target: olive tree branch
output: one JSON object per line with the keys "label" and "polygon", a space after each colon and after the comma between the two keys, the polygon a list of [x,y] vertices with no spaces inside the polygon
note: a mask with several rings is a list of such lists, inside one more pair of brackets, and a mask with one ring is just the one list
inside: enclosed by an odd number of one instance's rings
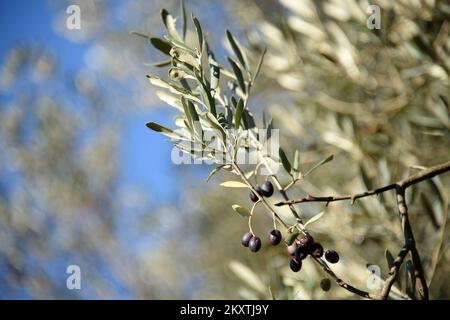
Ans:
{"label": "olive tree branch", "polygon": [[291,206],[296,203],[313,202],[325,202],[327,203],[336,201],[349,200],[353,203],[356,199],[379,194],[391,190],[396,189],[397,203],[402,230],[404,237],[404,246],[399,253],[393,265],[389,271],[389,276],[386,280],[379,296],[380,299],[387,299],[391,290],[393,283],[397,276],[399,269],[408,253],[411,253],[414,270],[414,278],[420,281],[415,281],[415,285],[414,292],[418,292],[421,298],[427,300],[429,297],[428,288],[419,252],[417,250],[413,233],[409,220],[407,207],[405,199],[405,192],[407,188],[413,185],[432,178],[437,175],[444,173],[450,170],[450,161],[445,163],[428,168],[397,182],[373,190],[355,194],[343,196],[325,196],[317,197],[309,195],[301,199],[277,203],[276,206],[280,206],[287,205]]}
{"label": "olive tree branch", "polygon": [[444,173],[450,170],[450,160],[448,162],[428,168],[406,178],[394,183],[389,184],[380,188],[372,190],[354,194],[341,196],[316,196],[308,195],[304,198],[276,203],[275,206],[293,205],[294,204],[309,202],[326,202],[327,204],[331,202],[346,200],[351,200],[352,203],[357,199],[365,197],[370,196],[376,195],[396,188],[401,187],[405,189],[413,185],[428,179],[430,179],[437,175]]}

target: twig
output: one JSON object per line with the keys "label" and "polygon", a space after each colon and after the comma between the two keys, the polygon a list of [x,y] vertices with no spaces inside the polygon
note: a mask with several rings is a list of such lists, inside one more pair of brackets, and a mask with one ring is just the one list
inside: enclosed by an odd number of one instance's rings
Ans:
{"label": "twig", "polygon": [[326,203],[345,200],[351,200],[352,202],[357,199],[382,193],[396,188],[397,187],[401,187],[405,189],[413,185],[428,179],[430,179],[437,175],[444,173],[450,170],[450,161],[445,163],[435,166],[426,169],[397,182],[373,190],[355,194],[342,196],[313,196],[309,195],[303,198],[299,199],[281,202],[275,204],[275,206],[293,205],[294,204],[308,202],[326,202]]}

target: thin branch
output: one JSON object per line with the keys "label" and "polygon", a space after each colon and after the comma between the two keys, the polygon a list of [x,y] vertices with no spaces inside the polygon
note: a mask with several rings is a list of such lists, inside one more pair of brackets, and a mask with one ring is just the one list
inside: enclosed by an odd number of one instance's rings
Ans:
{"label": "thin branch", "polygon": [[382,193],[396,188],[397,187],[401,187],[405,189],[413,185],[428,179],[430,179],[437,175],[444,173],[450,170],[450,160],[448,162],[435,166],[426,169],[397,182],[373,190],[355,194],[342,196],[318,196],[318,197],[309,195],[303,198],[299,199],[281,202],[274,204],[277,206],[291,205],[299,203],[312,202],[326,202],[326,203],[345,200],[350,200],[353,202],[357,199]]}
{"label": "thin branch", "polygon": [[393,263],[393,265],[389,271],[390,276],[386,279],[383,287],[380,294],[380,299],[387,299],[388,296],[391,290],[392,286],[395,281],[396,277],[397,279],[398,272],[404,260],[404,259],[409,251],[406,247],[403,247],[396,258]]}
{"label": "thin branch", "polygon": [[392,184],[376,189],[356,194],[351,195],[339,196],[317,196],[319,197],[309,195],[301,199],[287,201],[281,202],[274,204],[277,206],[291,205],[300,203],[309,202],[326,202],[326,203],[345,200],[351,200],[353,203],[357,199],[382,193],[386,191],[394,189],[396,186],[396,184]]}
{"label": "thin branch", "polygon": [[333,278],[334,278],[335,282],[341,287],[352,293],[356,294],[364,298],[371,299],[377,299],[377,297],[370,294],[370,293],[357,288],[349,284],[340,278],[334,273],[323,259],[312,256],[311,256],[322,268],[325,272]]}
{"label": "thin branch", "polygon": [[414,292],[418,292],[423,300],[428,300],[428,288],[424,273],[422,264],[420,256],[417,249],[413,233],[411,226],[409,222],[408,213],[405,197],[405,186],[397,186],[396,190],[397,198],[397,203],[402,227],[404,238],[405,247],[411,252],[414,267],[415,271],[413,276],[420,281],[416,281],[416,287],[414,288]]}
{"label": "thin branch", "polygon": [[242,171],[239,166],[234,163],[231,164],[233,168],[237,173],[240,177],[247,185],[253,193],[257,196],[259,200],[266,208],[277,220],[280,224],[282,224],[287,230],[289,227],[279,216],[271,207],[264,198],[260,195],[259,194],[245,176],[245,175]]}

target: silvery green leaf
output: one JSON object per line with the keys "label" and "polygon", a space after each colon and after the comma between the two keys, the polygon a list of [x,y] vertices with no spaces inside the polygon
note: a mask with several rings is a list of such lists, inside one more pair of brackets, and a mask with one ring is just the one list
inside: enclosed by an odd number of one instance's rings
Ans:
{"label": "silvery green leaf", "polygon": [[155,37],[153,37],[149,39],[150,43],[157,49],[167,55],[169,55],[172,47],[170,43],[168,41]]}
{"label": "silvery green leaf", "polygon": [[256,125],[254,119],[253,115],[249,110],[248,108],[244,108],[243,113],[242,119],[243,121],[244,127],[246,130],[249,129],[255,128]]}
{"label": "silvery green leaf", "polygon": [[187,29],[187,17],[186,13],[184,0],[181,0],[180,3],[180,10],[182,17],[183,22],[182,31],[183,41],[186,37]]}
{"label": "silvery green leaf", "polygon": [[265,55],[267,51],[267,48],[264,48],[257,65],[257,67],[253,76],[252,82],[254,83],[256,80],[260,72],[264,59]]}
{"label": "silvery green leaf", "polygon": [[245,83],[241,70],[237,64],[232,58],[228,57],[227,58],[229,62],[232,67],[233,71],[235,75],[239,86],[245,95],[246,89]]}
{"label": "silvery green leaf", "polygon": [[189,54],[194,55],[196,54],[195,51],[184,43],[180,41],[175,40],[170,37],[166,36],[164,36],[165,39],[171,43],[172,47],[175,47],[183,50],[188,52]]}
{"label": "silvery green leaf", "polygon": [[170,56],[174,58],[177,62],[182,62],[190,66],[194,67],[199,68],[199,64],[198,61],[192,54],[185,50],[180,48],[174,47],[170,50]]}
{"label": "silvery green leaf", "polygon": [[300,171],[299,168],[300,158],[300,154],[299,150],[296,150],[294,156],[293,171],[297,173],[301,172]]}
{"label": "silvery green leaf", "polygon": [[309,170],[308,169],[308,173],[307,171],[304,176],[306,176],[312,172],[316,169],[330,161],[333,160],[334,155],[330,155],[330,156],[324,159],[315,165]]}
{"label": "silvery green leaf", "polygon": [[151,36],[137,31],[130,31],[129,33],[130,35],[134,35],[144,38],[148,40],[150,40]]}
{"label": "silvery green leaf", "polygon": [[210,84],[211,90],[215,90],[219,85],[220,75],[220,68],[217,62],[214,57],[213,53],[208,49],[208,60],[210,71]]}
{"label": "silvery green leaf", "polygon": [[188,126],[192,134],[194,132],[193,129],[193,122],[192,118],[188,109],[187,100],[183,97],[181,97],[181,102],[183,107],[183,111],[185,115],[187,120]]}
{"label": "silvery green leaf", "polygon": [[146,65],[153,67],[165,67],[171,65],[171,60],[164,60],[166,61],[162,61],[153,63],[145,64]]}
{"label": "silvery green leaf", "polygon": [[176,81],[181,81],[181,80],[189,77],[181,68],[177,67],[173,67],[168,70],[168,75],[171,80]]}
{"label": "silvery green leaf", "polygon": [[250,212],[245,208],[239,205],[235,204],[233,205],[232,206],[233,210],[239,214],[244,217],[248,217],[250,216]]}
{"label": "silvery green leaf", "polygon": [[194,23],[197,33],[198,40],[199,44],[199,51],[202,52],[204,39],[203,36],[203,34],[201,26],[198,20],[195,16],[192,15],[192,19]]}
{"label": "silvery green leaf", "polygon": [[236,40],[229,30],[226,31],[226,32],[228,40],[230,44],[232,49],[242,66],[247,70],[248,62],[247,64],[247,59],[245,54],[237,40]]}
{"label": "silvery green leaf", "polygon": [[283,149],[280,146],[279,151],[279,156],[284,169],[286,170],[286,172],[290,174],[291,170],[291,165]]}
{"label": "silvery green leaf", "polygon": [[208,181],[218,172],[226,166],[227,165],[221,165],[217,167],[212,170],[209,174],[206,180],[206,182],[210,182]]}
{"label": "silvery green leaf", "polygon": [[372,181],[368,175],[366,171],[366,170],[363,165],[361,165],[359,166],[360,170],[360,173],[363,180],[365,186],[367,190],[371,190],[373,187]]}
{"label": "silvery green leaf", "polygon": [[317,221],[318,220],[324,215],[325,211],[323,211],[319,213],[314,216],[307,221],[304,225],[305,228],[309,225]]}
{"label": "silvery green leaf", "polygon": [[215,116],[216,116],[216,112],[215,101],[211,94],[210,90],[208,86],[202,79],[201,75],[200,75],[196,70],[195,75],[199,84],[199,86],[200,92],[211,113]]}
{"label": "silvery green leaf", "polygon": [[161,11],[161,15],[163,22],[166,27],[169,36],[173,39],[181,42],[182,40],[178,33],[176,29],[176,25],[175,20],[171,15],[166,9],[162,9]]}
{"label": "silvery green leaf", "polygon": [[167,136],[173,139],[178,139],[182,138],[181,136],[171,129],[165,127],[156,123],[152,122],[148,122],[146,125],[149,129]]}
{"label": "silvery green leaf", "polygon": [[271,119],[267,127],[266,134],[266,138],[268,141],[271,137],[273,126],[273,119]]}
{"label": "silvery green leaf", "polygon": [[194,101],[203,105],[205,104],[202,101],[185,89],[183,88],[167,82],[156,76],[152,75],[147,75],[147,77],[151,83],[152,84],[156,86],[164,88],[169,89],[169,91],[173,93],[182,95],[186,98]]}
{"label": "silvery green leaf", "polygon": [[239,99],[238,104],[237,102],[236,109],[234,115],[234,126],[237,130],[240,126],[244,107],[244,103],[242,99]]}
{"label": "silvery green leaf", "polygon": [[242,182],[238,181],[225,181],[220,184],[220,186],[231,188],[248,188],[246,184]]}
{"label": "silvery green leaf", "polygon": [[[427,180],[428,184],[429,184],[433,191],[433,194],[436,194],[439,198],[441,205],[441,207],[444,207],[445,199],[445,195],[444,191],[445,189],[439,176],[437,176],[435,177]],[[439,219],[440,222],[443,219]],[[442,216],[439,217],[442,218]]]}
{"label": "silvery green leaf", "polygon": [[171,106],[177,109],[182,112],[183,112],[183,108],[182,103],[181,103],[179,98],[176,96],[171,95],[163,91],[157,90],[155,93],[159,99]]}
{"label": "silvery green leaf", "polygon": [[435,210],[433,206],[428,199],[424,194],[421,194],[420,196],[422,205],[424,209],[425,212],[430,219],[434,228],[437,230],[439,230],[440,226],[438,222],[438,220],[436,216]]}
{"label": "silvery green leaf", "polygon": [[254,290],[258,292],[262,295],[266,294],[266,285],[262,281],[258,275],[249,268],[241,263],[237,261],[232,261],[229,265],[230,269],[235,273],[237,277],[243,281],[250,287]]}
{"label": "silvery green leaf", "polygon": [[202,158],[204,153],[203,154],[203,150],[200,148],[194,148],[196,147],[192,145],[191,141],[186,142],[188,143],[174,143],[175,147],[182,151],[195,157],[196,158]]}
{"label": "silvery green leaf", "polygon": [[212,127],[213,129],[217,130],[221,133],[223,141],[226,141],[226,133],[224,129],[220,124],[216,118],[212,113],[208,112],[205,114],[206,118]]}

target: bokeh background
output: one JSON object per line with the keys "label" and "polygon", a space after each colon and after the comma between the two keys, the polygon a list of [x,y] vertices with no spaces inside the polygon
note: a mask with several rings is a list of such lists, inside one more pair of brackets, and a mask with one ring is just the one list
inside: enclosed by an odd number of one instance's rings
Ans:
{"label": "bokeh background", "polygon": [[[0,288],[0,299],[106,299],[275,298],[279,299],[356,298],[335,286],[326,294],[317,285],[325,275],[311,263],[306,263],[300,274],[292,274],[287,267],[288,259],[281,248],[267,248],[255,255],[242,248],[239,237],[248,230],[246,221],[232,213],[232,203],[248,203],[247,195],[219,188],[220,174],[207,184],[208,166],[176,166],[170,162],[171,144],[144,126],[150,120],[170,127],[175,112],[158,99],[145,74],[166,72],[148,65],[162,58],[144,39],[129,34],[132,30],[158,36],[165,34],[159,12],[163,7],[179,17],[179,1],[102,1],[20,1],[0,2]],[[319,1],[214,1],[188,0],[185,6],[199,18],[220,63],[226,61],[225,29],[231,29],[245,46],[254,62],[261,47],[269,47],[265,62],[251,105],[258,118],[264,109],[281,131],[282,143],[293,155],[294,147],[301,150],[302,169],[333,153],[336,159],[289,192],[294,199],[308,192],[319,195],[348,193],[374,187],[416,172],[411,166],[431,166],[448,160],[450,153],[450,59],[450,6],[443,1],[374,1],[382,10],[382,29],[370,31],[366,26],[368,1],[349,0]],[[341,252],[341,262],[334,268],[343,278],[364,287],[368,278],[366,264],[377,264],[386,274],[385,249],[396,254],[402,243],[392,193],[381,198],[364,200],[352,206],[347,203],[330,205],[321,221],[311,227],[317,239]],[[445,231],[448,218],[448,175],[418,186],[410,196],[411,218],[434,298],[450,298],[448,235]],[[66,289],[67,265],[80,265],[82,276],[82,290]],[[66,29],[66,8],[72,4],[81,6],[81,30]],[[263,235],[269,231],[272,222],[261,215],[254,228]],[[323,210],[319,204],[301,206],[305,218]],[[398,292],[408,290],[408,273],[404,270]],[[190,29],[188,39],[196,36]]]}

